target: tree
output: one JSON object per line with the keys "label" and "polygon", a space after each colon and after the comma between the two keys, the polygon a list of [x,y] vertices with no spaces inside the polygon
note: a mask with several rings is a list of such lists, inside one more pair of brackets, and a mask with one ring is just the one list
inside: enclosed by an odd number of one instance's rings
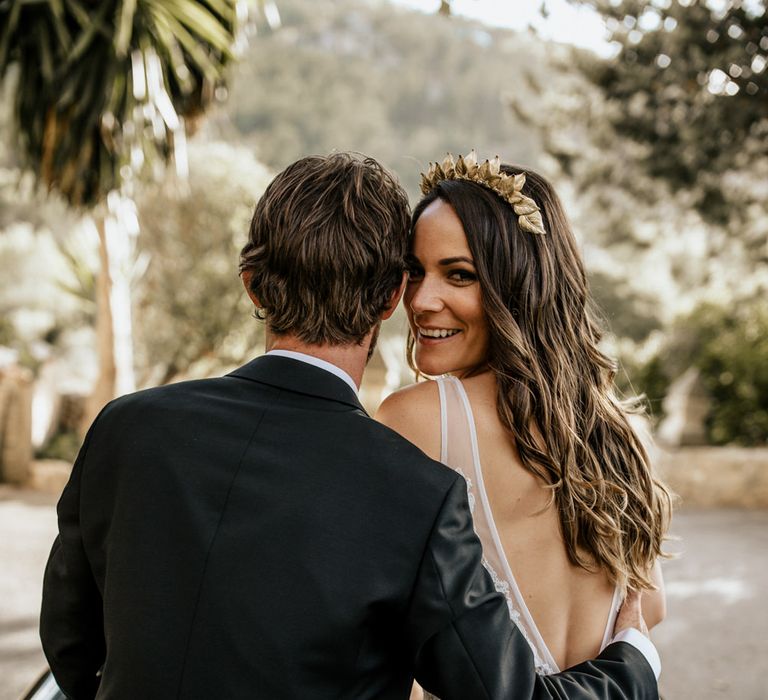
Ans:
{"label": "tree", "polygon": [[212,373],[238,364],[252,351],[263,332],[263,325],[254,323],[251,304],[239,283],[235,262],[247,238],[248,226],[255,202],[268,183],[270,174],[246,149],[218,142],[201,143],[191,142],[190,147],[190,176],[182,189],[169,182],[165,187],[141,187],[136,198],[142,233],[138,246],[140,259],[147,260],[147,266],[136,286],[134,297],[137,361],[140,385],[164,383],[180,378]]}
{"label": "tree", "polygon": [[620,0],[572,0],[596,8],[602,15],[618,55],[608,61],[583,56],[579,64],[585,75],[603,91],[611,111],[610,121],[616,132],[641,146],[639,160],[650,175],[666,182],[672,189],[690,192],[691,202],[708,222],[731,231],[759,255],[768,260],[768,228],[761,213],[767,198],[762,184],[768,175],[768,26],[765,0]]}
{"label": "tree", "polygon": [[186,170],[186,129],[203,114],[223,80],[225,67],[234,55],[238,22],[243,17],[244,3],[236,0],[108,0],[95,4],[71,0],[44,0],[32,3],[21,0],[0,1],[0,79],[15,79],[13,118],[21,166],[33,172],[41,185],[60,194],[72,206],[93,217],[99,234],[101,257],[98,296],[100,378],[94,391],[91,414],[117,392],[133,388],[129,277],[130,244],[125,225],[136,221],[130,202],[134,179],[148,171],[159,174],[159,166],[172,161],[182,176]]}
{"label": "tree", "polygon": [[[761,270],[768,258],[768,227],[764,215],[768,169],[768,141],[759,135],[768,128],[768,111],[765,99],[766,77],[761,58],[768,50],[762,3],[718,3],[719,13],[701,1],[650,0],[585,2],[602,12],[618,53],[607,60],[585,51],[555,47],[550,53],[554,80],[542,81],[527,67],[524,78],[534,89],[535,98],[511,92],[510,105],[517,116],[536,128],[543,146],[558,167],[550,173],[571,186],[577,229],[583,233],[585,250],[602,272],[632,280],[636,293],[656,295],[660,327],[706,298],[748,299],[766,284]],[[718,87],[718,65],[741,79]]]}

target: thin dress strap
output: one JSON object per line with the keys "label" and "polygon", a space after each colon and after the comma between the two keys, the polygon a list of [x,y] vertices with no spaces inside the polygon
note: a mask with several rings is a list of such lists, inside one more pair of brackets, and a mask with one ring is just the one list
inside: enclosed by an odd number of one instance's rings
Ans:
{"label": "thin dress strap", "polygon": [[[472,438],[460,394],[454,379],[450,375],[437,378],[440,400],[441,432],[441,452],[440,461],[456,471],[465,478],[471,487],[476,477],[472,446]],[[475,498],[474,489],[470,488],[468,493],[471,509],[474,513]]]}
{"label": "thin dress strap", "polygon": [[614,593],[606,625],[602,642],[601,641],[600,652],[601,652],[609,645],[614,635],[613,632],[617,617],[623,601],[623,596],[620,587],[617,585],[614,589]]}
{"label": "thin dress strap", "polygon": [[484,487],[474,422],[470,405],[462,384],[456,377],[445,376],[437,379],[440,398],[441,420],[441,462],[452,468],[464,477],[467,482],[469,504],[472,512],[475,530],[483,546],[483,564],[490,574],[497,590],[505,596],[510,616],[526,639],[533,652],[536,671],[540,674],[558,673],[559,669],[537,629],[518,588],[506,559],[492,516]]}

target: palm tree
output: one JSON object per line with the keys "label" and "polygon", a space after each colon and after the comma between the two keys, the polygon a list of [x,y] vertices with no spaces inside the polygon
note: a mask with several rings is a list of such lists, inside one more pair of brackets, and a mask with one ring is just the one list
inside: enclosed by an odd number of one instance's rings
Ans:
{"label": "palm tree", "polygon": [[101,264],[97,296],[97,329],[100,373],[87,418],[114,395],[133,389],[129,275],[131,222],[135,222],[130,200],[135,179],[144,174],[162,174],[162,165],[173,163],[178,174],[186,174],[185,134],[202,115],[223,84],[225,68],[237,52],[241,25],[248,11],[242,0],[0,0],[0,80],[15,77],[14,124],[21,164],[34,173],[38,182],[93,219],[99,235]]}

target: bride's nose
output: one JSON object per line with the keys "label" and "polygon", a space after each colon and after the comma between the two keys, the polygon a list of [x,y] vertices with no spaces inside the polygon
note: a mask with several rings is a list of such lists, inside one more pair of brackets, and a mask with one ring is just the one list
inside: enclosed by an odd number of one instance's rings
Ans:
{"label": "bride's nose", "polygon": [[436,279],[426,275],[421,281],[412,285],[406,300],[410,309],[416,314],[428,312],[436,312],[442,310],[444,306],[444,302],[440,293],[440,286]]}

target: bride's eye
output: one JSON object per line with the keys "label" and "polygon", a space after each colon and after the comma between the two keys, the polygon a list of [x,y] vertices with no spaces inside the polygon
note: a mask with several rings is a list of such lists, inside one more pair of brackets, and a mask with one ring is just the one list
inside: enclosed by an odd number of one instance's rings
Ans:
{"label": "bride's eye", "polygon": [[408,280],[409,283],[419,281],[423,278],[424,274],[424,269],[418,266],[412,265],[407,268]]}
{"label": "bride's eye", "polygon": [[452,281],[464,284],[468,284],[477,280],[477,275],[472,271],[464,269],[456,269],[449,271],[448,278]]}

